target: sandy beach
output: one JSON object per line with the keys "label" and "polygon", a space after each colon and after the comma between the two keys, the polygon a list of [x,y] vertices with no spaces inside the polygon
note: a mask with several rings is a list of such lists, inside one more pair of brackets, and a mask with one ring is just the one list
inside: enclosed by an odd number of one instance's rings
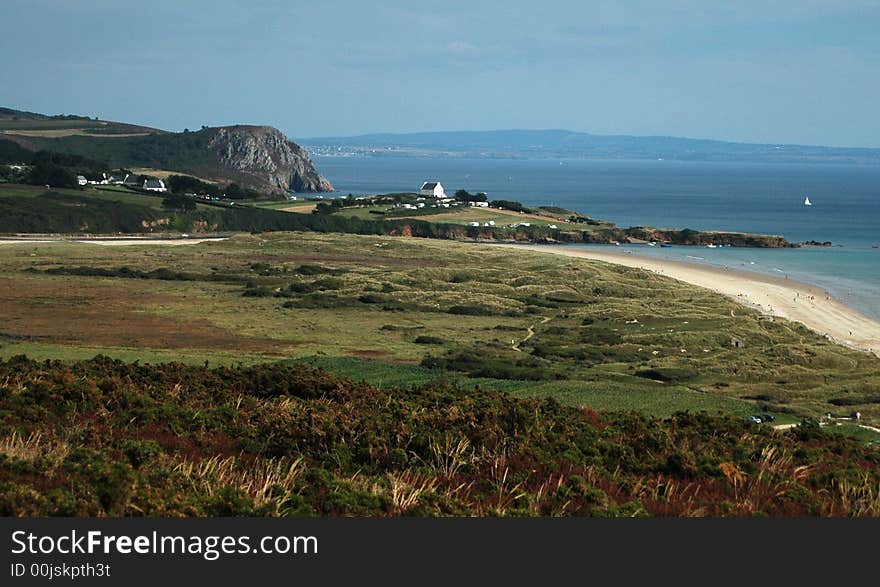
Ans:
{"label": "sandy beach", "polygon": [[880,355],[880,324],[832,298],[821,288],[792,280],[738,270],[716,268],[676,261],[655,259],[625,253],[601,251],[561,246],[531,245],[496,245],[507,247],[595,260],[648,270],[720,293],[742,304],[756,309],[765,314],[798,322],[838,343]]}

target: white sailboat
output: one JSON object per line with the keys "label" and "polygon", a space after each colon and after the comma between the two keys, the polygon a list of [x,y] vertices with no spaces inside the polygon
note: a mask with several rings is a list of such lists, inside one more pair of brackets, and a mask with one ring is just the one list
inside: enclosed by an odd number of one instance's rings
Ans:
{"label": "white sailboat", "polygon": [[812,202],[810,200],[808,196],[806,196],[804,202],[804,206],[812,206]]}

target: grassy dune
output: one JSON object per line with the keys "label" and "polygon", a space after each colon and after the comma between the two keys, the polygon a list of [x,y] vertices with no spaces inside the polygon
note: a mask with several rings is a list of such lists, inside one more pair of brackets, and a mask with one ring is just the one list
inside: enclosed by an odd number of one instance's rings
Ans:
{"label": "grassy dune", "polygon": [[[606,410],[627,409],[663,416],[682,410],[747,414],[761,409],[790,420],[832,412],[842,416],[859,409],[869,423],[880,421],[880,359],[837,346],[795,324],[765,320],[718,295],[638,269],[448,241],[307,233],[272,233],[183,247],[139,246],[113,248],[71,243],[0,245],[0,312],[6,319],[0,331],[0,358],[19,354],[72,361],[99,354],[144,362],[178,360],[193,364],[252,364],[264,361],[304,361],[387,388],[444,380],[458,385],[496,389],[521,397],[552,397],[566,403]],[[745,342],[743,348],[732,348],[731,335]]]}

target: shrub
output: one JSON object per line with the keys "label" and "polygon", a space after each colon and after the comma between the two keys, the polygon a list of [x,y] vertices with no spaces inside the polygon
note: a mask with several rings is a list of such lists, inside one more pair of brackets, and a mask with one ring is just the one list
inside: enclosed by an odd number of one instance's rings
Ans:
{"label": "shrub", "polygon": [[495,312],[491,309],[484,306],[470,305],[453,305],[447,311],[448,313],[458,315],[487,316],[495,315]]}
{"label": "shrub", "polygon": [[694,380],[698,377],[697,373],[688,369],[678,368],[650,368],[637,371],[635,375],[642,378],[666,382],[682,382]]}
{"label": "shrub", "polygon": [[339,275],[346,271],[342,269],[325,267],[321,265],[313,264],[302,264],[295,269],[295,272],[301,275],[319,275],[323,274],[334,275]]}
{"label": "shrub", "polygon": [[156,442],[152,440],[126,440],[122,446],[122,452],[126,457],[133,468],[138,469],[142,466],[162,453],[161,446]]}
{"label": "shrub", "polygon": [[378,304],[386,302],[388,300],[383,296],[372,294],[365,294],[358,297],[358,301],[365,304]]}

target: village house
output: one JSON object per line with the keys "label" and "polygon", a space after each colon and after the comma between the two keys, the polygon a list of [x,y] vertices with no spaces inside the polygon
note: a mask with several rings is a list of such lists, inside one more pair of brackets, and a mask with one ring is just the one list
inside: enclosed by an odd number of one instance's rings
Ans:
{"label": "village house", "polygon": [[77,185],[81,186],[85,186],[89,183],[86,177],[82,175],[77,175],[76,177]]}
{"label": "village house", "polygon": [[438,182],[424,182],[419,192],[419,195],[432,197],[435,198],[445,198],[446,196],[442,184]]}
{"label": "village house", "polygon": [[121,184],[127,187],[140,188],[143,184],[143,180],[140,176],[131,174],[127,174]]}
{"label": "village house", "polygon": [[162,192],[166,192],[167,190],[164,183],[161,179],[146,179],[143,184],[143,189],[149,191]]}
{"label": "village house", "polygon": [[110,183],[109,177],[106,173],[102,173],[102,178],[99,180],[88,180],[88,184],[93,185],[106,185]]}

